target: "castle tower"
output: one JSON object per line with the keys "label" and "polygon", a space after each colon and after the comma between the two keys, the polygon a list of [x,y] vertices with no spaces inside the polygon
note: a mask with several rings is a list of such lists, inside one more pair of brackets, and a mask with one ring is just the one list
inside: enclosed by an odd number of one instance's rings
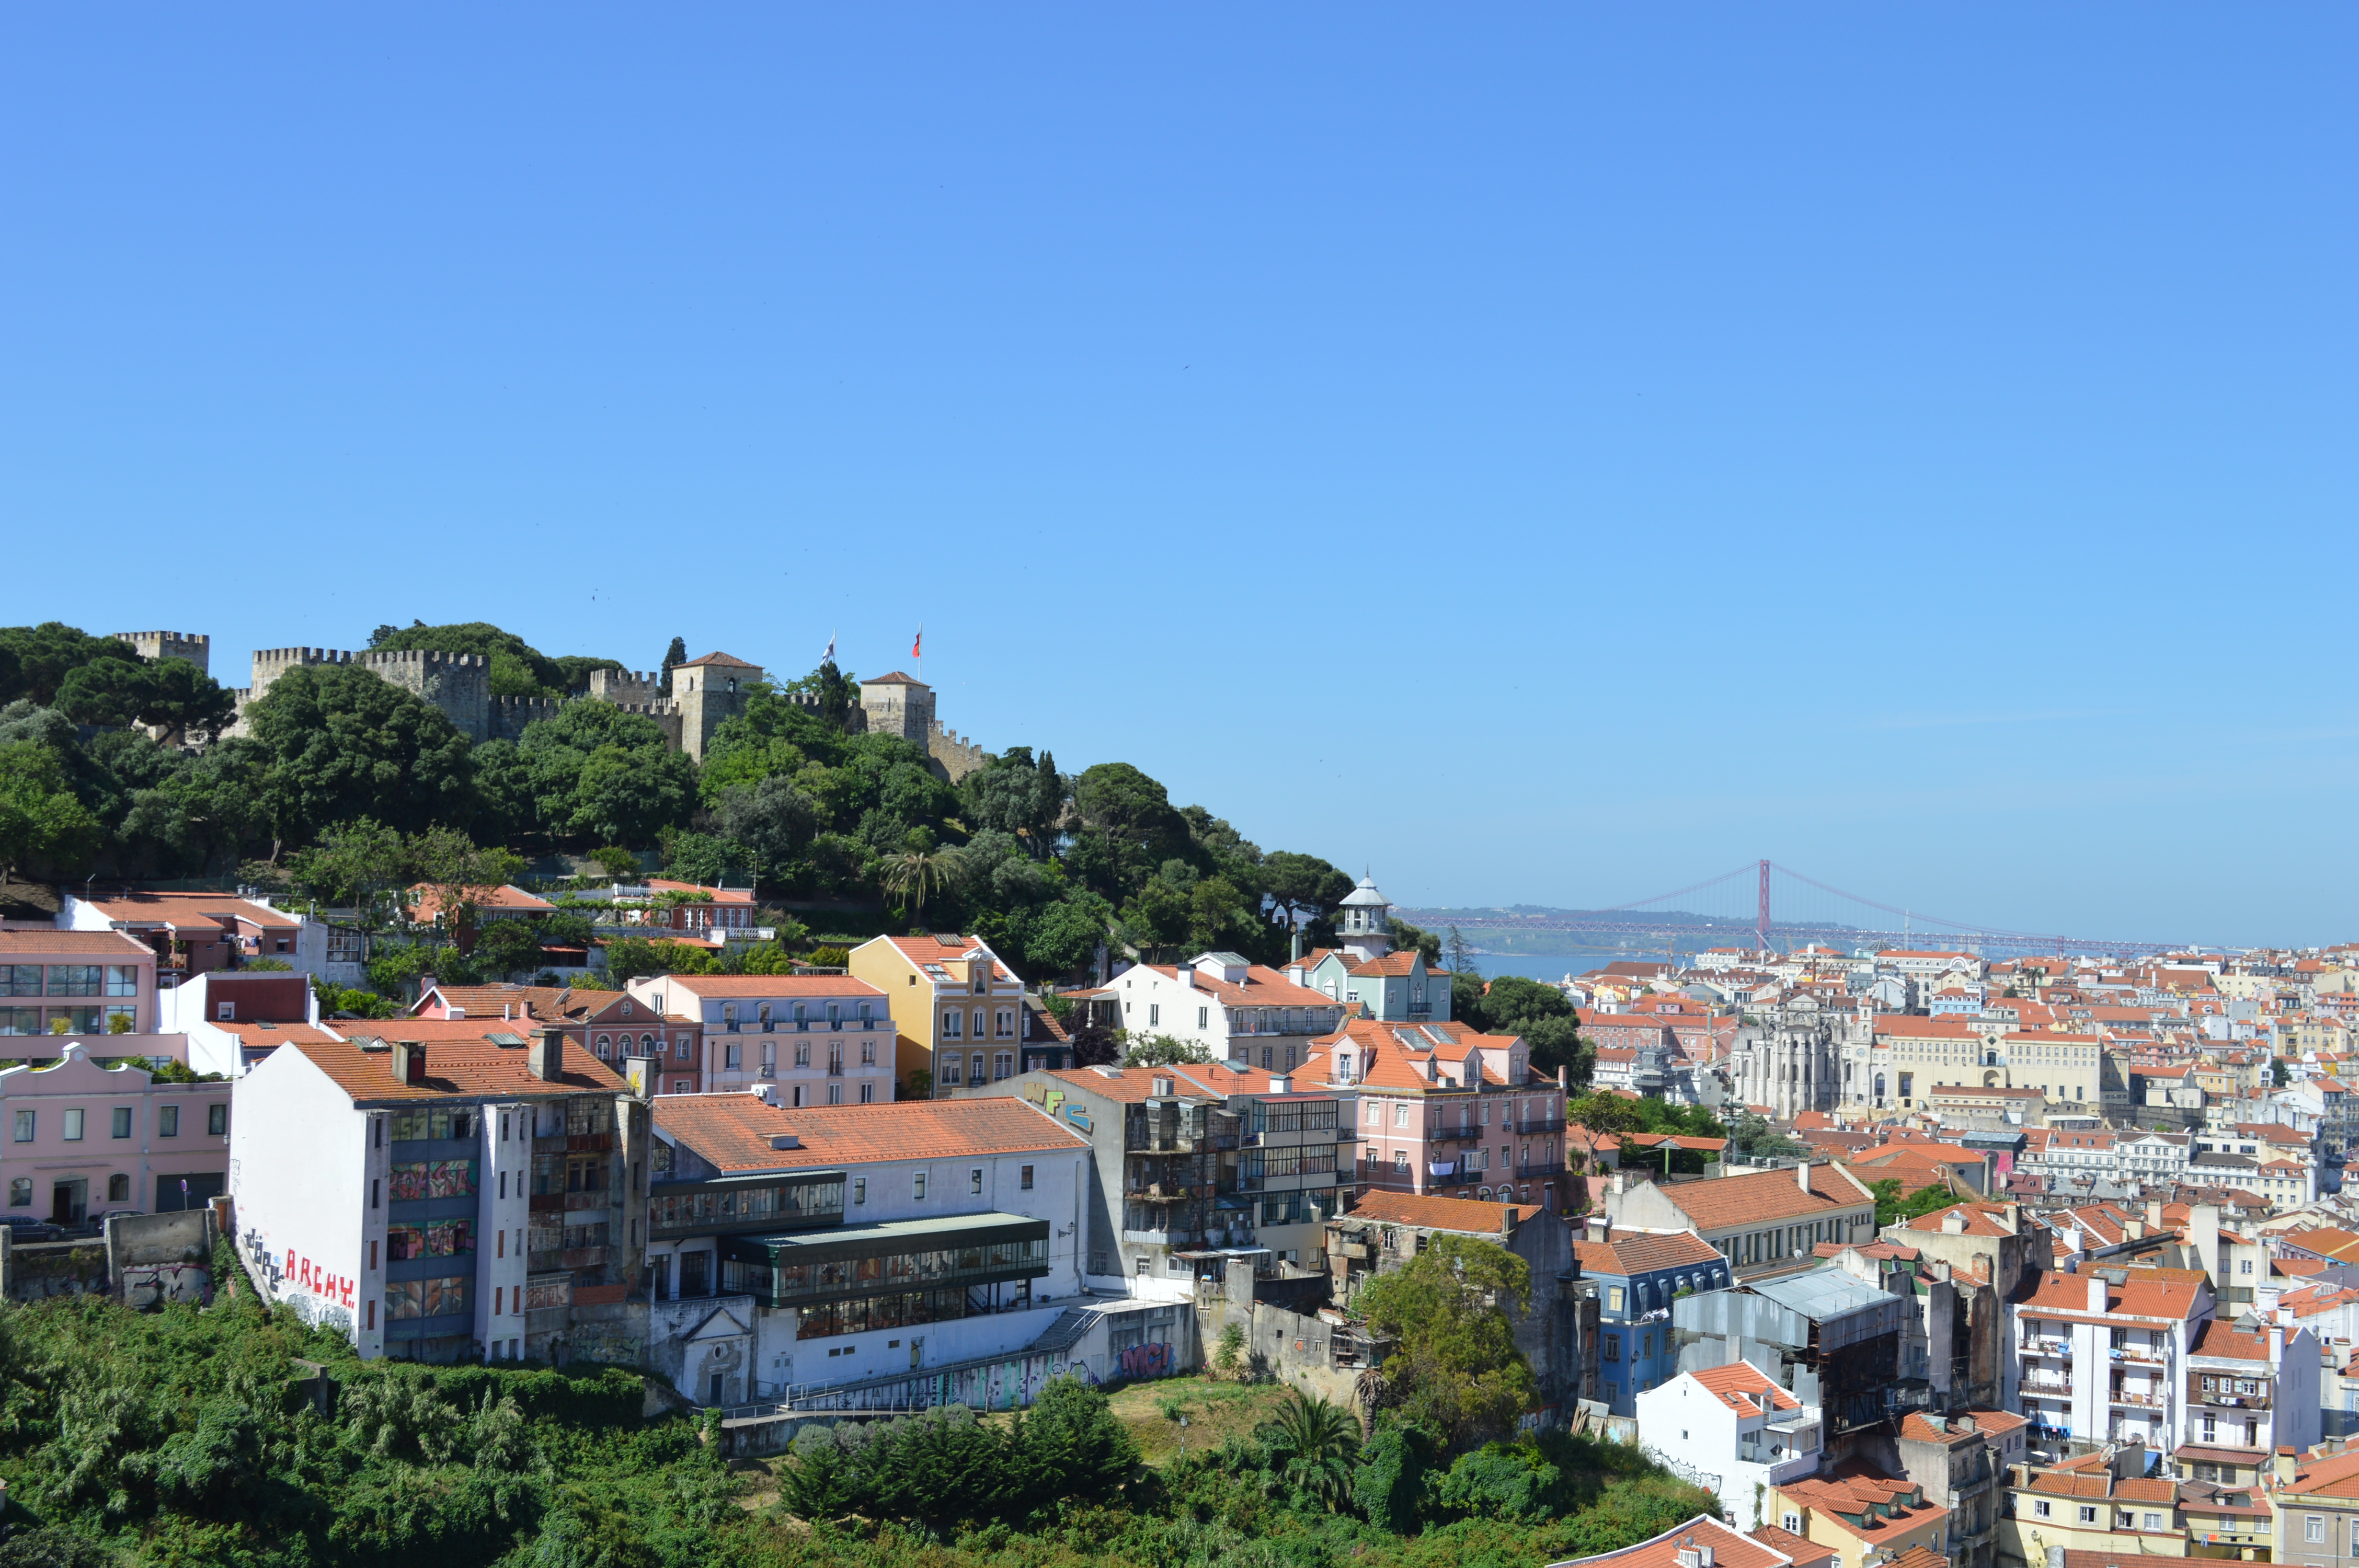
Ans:
{"label": "castle tower", "polygon": [[671,698],[679,711],[679,747],[700,763],[716,730],[730,719],[744,714],[753,684],[765,678],[764,668],[717,651],[672,668]]}
{"label": "castle tower", "polygon": [[112,634],[115,639],[128,643],[146,659],[155,661],[169,658],[180,658],[193,664],[201,673],[209,674],[209,634],[187,634],[166,631],[130,633],[119,632]]}
{"label": "castle tower", "polygon": [[484,655],[422,650],[372,650],[357,654],[356,662],[388,683],[400,687],[440,710],[457,729],[477,744],[490,738],[489,660]]}
{"label": "castle tower", "polygon": [[1344,950],[1361,962],[1385,957],[1391,946],[1389,901],[1377,890],[1371,876],[1364,876],[1352,892],[1342,901],[1337,916],[1338,932]]}
{"label": "castle tower", "polygon": [[881,677],[861,680],[861,705],[866,718],[868,732],[897,735],[922,750],[930,751],[929,736],[935,721],[935,697],[930,687],[898,671]]}

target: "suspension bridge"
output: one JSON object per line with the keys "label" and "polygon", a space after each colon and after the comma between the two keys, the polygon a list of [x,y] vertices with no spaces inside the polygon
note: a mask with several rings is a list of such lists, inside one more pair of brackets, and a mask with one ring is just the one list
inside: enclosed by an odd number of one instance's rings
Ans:
{"label": "suspension bridge", "polygon": [[1993,957],[2044,954],[2124,957],[2190,949],[2182,943],[2150,938],[2112,938],[2023,930],[1966,921],[1858,895],[1766,859],[1666,892],[1596,910],[1398,910],[1401,918],[1421,925],[1450,924],[1470,932],[1551,934],[1578,947],[1688,950],[1736,946],[1785,952],[1815,944],[1847,952],[1864,946],[1970,950]]}

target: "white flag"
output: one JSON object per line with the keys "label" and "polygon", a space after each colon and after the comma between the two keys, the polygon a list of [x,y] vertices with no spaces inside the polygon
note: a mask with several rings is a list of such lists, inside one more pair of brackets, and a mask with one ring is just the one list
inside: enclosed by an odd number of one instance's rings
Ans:
{"label": "white flag", "polygon": [[837,636],[835,632],[832,631],[830,640],[822,655],[821,663],[825,664],[833,663],[835,656]]}

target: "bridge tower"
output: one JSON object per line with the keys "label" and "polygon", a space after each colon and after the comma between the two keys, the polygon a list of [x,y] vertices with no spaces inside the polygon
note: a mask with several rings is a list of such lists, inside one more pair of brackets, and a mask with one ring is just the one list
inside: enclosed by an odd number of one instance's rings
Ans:
{"label": "bridge tower", "polygon": [[1756,944],[1759,950],[1766,952],[1769,950],[1769,933],[1771,921],[1770,902],[1771,862],[1764,858],[1758,863],[1758,900],[1756,924]]}

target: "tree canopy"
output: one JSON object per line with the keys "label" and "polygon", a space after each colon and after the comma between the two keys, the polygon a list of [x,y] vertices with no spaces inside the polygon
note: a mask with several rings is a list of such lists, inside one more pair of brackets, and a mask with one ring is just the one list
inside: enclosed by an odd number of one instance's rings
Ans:
{"label": "tree canopy", "polygon": [[1528,1307],[1531,1292],[1529,1266],[1512,1251],[1479,1238],[1438,1232],[1406,1267],[1373,1277],[1354,1303],[1371,1329],[1398,1342],[1382,1369],[1390,1398],[1408,1419],[1462,1448],[1512,1435],[1518,1419],[1537,1403],[1538,1388],[1527,1361],[1515,1342],[1512,1316]]}

